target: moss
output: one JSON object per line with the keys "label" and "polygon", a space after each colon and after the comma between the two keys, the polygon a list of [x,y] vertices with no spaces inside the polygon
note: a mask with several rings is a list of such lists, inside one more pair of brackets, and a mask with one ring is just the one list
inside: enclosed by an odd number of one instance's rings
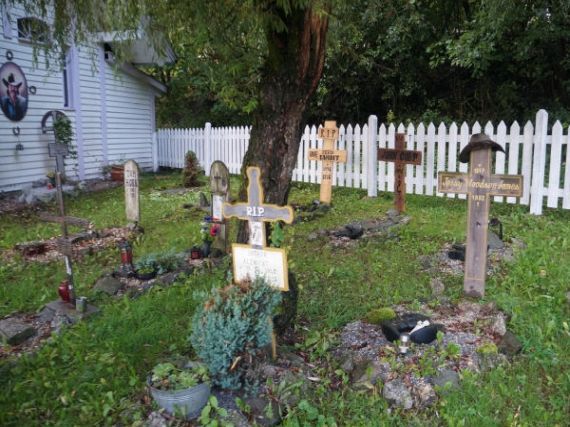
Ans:
{"label": "moss", "polygon": [[373,309],[365,316],[365,320],[369,323],[374,324],[380,324],[381,322],[394,319],[397,315],[393,309],[386,307],[382,307],[384,308]]}
{"label": "moss", "polygon": [[485,355],[496,354],[498,353],[498,349],[495,343],[486,343],[477,348],[477,352],[480,354]]}

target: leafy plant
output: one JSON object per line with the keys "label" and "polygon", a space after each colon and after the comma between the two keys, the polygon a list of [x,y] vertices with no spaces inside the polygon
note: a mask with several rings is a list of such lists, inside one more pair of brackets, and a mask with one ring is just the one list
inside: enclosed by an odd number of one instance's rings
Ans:
{"label": "leafy plant", "polygon": [[228,427],[233,424],[223,422],[223,420],[221,424],[218,420],[224,418],[228,416],[227,409],[220,407],[217,398],[213,395],[211,395],[207,403],[202,410],[200,416],[198,420],[202,426],[215,427],[222,425]]}
{"label": "leafy plant", "polygon": [[259,355],[261,348],[270,343],[272,327],[269,320],[274,309],[280,301],[280,292],[272,288],[261,278],[256,278],[252,283],[232,284],[222,288],[214,288],[193,316],[190,340],[198,356],[208,367],[214,383],[224,388],[237,389],[248,385],[245,376],[249,366],[255,363],[255,358]]}
{"label": "leafy plant", "polygon": [[201,383],[209,382],[209,377],[207,368],[202,364],[195,363],[189,369],[179,368],[169,362],[157,364],[153,369],[151,376],[151,382],[152,386],[158,389],[174,391],[181,390],[193,387]]}
{"label": "leafy plant", "polygon": [[275,247],[277,248],[281,247],[282,244],[285,238],[282,226],[281,226],[280,222],[274,222],[276,223],[272,223],[270,239],[271,245],[271,247]]}
{"label": "leafy plant", "polygon": [[139,273],[148,273],[156,271],[157,274],[163,274],[167,272],[172,271],[180,267],[184,261],[184,257],[172,251],[168,251],[163,253],[152,253],[141,256],[134,264],[135,270]]}

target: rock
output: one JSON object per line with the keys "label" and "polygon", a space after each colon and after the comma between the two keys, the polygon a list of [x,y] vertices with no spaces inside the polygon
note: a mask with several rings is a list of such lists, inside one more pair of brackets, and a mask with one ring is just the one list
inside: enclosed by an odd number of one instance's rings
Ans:
{"label": "rock", "polygon": [[467,301],[463,301],[457,306],[460,312],[460,316],[467,322],[472,322],[476,321],[479,317],[479,315],[481,308],[479,304]]}
{"label": "rock", "polygon": [[413,401],[411,393],[402,380],[396,379],[397,380],[390,381],[385,384],[383,390],[383,396],[387,401],[390,405],[408,410],[413,407]]}
{"label": "rock", "polygon": [[397,219],[398,215],[399,217],[399,212],[395,209],[391,209],[387,211],[387,214],[388,218],[393,219]]}
{"label": "rock", "polygon": [[492,319],[491,327],[490,328],[492,333],[493,333],[500,336],[504,336],[507,330],[506,329],[506,324],[505,317],[503,313],[497,313]]}
{"label": "rock", "polygon": [[[281,418],[279,410],[279,406],[275,401],[259,396],[245,398],[245,403],[250,406],[255,420],[258,425],[266,427],[277,425],[281,422]],[[267,409],[269,405],[271,409]]]}
{"label": "rock", "polygon": [[412,378],[412,394],[414,399],[415,405],[418,409],[423,409],[433,405],[437,400],[437,396],[435,391],[433,387],[426,379],[422,378]]}
{"label": "rock", "polygon": [[501,240],[497,234],[490,230],[488,232],[488,249],[491,250],[499,250],[504,248],[505,246],[504,242]]}
{"label": "rock", "polygon": [[[46,186],[36,188],[30,187],[23,189],[17,201],[29,204],[33,204],[37,202],[49,203],[51,201],[55,199],[57,192],[55,188],[49,190]],[[77,192],[74,186],[68,185],[63,185],[62,189],[64,193],[74,196]]]}
{"label": "rock", "polygon": [[459,387],[459,383],[460,379],[458,373],[452,369],[444,368],[439,370],[437,374],[432,379],[433,385],[439,387],[443,391],[447,389],[451,389]]}
{"label": "rock", "polygon": [[232,425],[235,427],[250,427],[251,425],[246,417],[238,410],[231,409],[227,411],[227,417],[223,418],[224,423],[221,425],[228,425],[226,424]]}
{"label": "rock", "polygon": [[166,273],[158,277],[157,281],[162,285],[164,286],[168,286],[173,284],[177,279],[180,273],[178,272],[169,272],[171,273]]}
{"label": "rock", "polygon": [[14,248],[17,250],[25,257],[29,257],[39,255],[44,253],[47,251],[47,247],[46,242],[42,241],[32,241],[15,244]]}
{"label": "rock", "polygon": [[374,360],[368,363],[367,363],[363,370],[360,367],[359,371],[364,372],[354,383],[356,387],[368,383],[374,385],[380,380],[384,383],[389,380],[392,372],[390,366],[388,362],[381,362],[377,360]]}
{"label": "rock", "polygon": [[146,421],[145,422],[144,427],[169,427],[170,424],[167,419],[163,417],[161,413],[157,411],[152,411],[149,415]]}
{"label": "rock", "polygon": [[94,286],[94,289],[100,291],[104,292],[109,295],[114,295],[124,286],[119,280],[114,277],[110,275],[106,275],[97,280]]}
{"label": "rock", "polygon": [[432,278],[430,281],[430,285],[432,292],[433,296],[438,296],[442,295],[445,291],[445,286],[440,278]]}
{"label": "rock", "polygon": [[522,349],[522,344],[515,335],[511,332],[507,330],[498,345],[499,352],[505,355],[510,357],[515,355],[519,353]]}
{"label": "rock", "polygon": [[347,237],[351,239],[357,239],[362,236],[364,232],[363,227],[359,224],[355,223],[353,224],[349,224],[347,225],[342,229],[334,233],[335,238],[336,237]]}
{"label": "rock", "polygon": [[10,345],[16,345],[20,344],[36,333],[36,329],[32,326],[16,318],[7,318],[0,321],[0,343],[5,342]]}
{"label": "rock", "polygon": [[507,358],[504,354],[498,353],[487,353],[481,354],[480,352],[478,359],[479,369],[482,371],[488,371],[494,369],[499,366],[507,362]]}
{"label": "rock", "polygon": [[309,241],[313,241],[318,239],[318,234],[314,232],[312,233],[311,233],[307,236],[307,240]]}
{"label": "rock", "polygon": [[74,322],[68,317],[62,314],[54,313],[54,316],[51,322],[51,329],[52,327],[54,333],[59,335],[64,327],[72,325]]}

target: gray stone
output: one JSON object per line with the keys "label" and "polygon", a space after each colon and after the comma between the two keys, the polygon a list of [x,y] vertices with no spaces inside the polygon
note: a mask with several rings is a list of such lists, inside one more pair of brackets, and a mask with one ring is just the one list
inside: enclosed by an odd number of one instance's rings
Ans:
{"label": "gray stone", "polygon": [[428,383],[427,379],[421,378],[412,378],[412,392],[416,408],[421,409],[426,408],[435,404],[437,400],[437,396],[435,391],[432,385]]}
{"label": "gray stone", "polygon": [[20,344],[32,336],[36,333],[36,329],[32,326],[16,318],[7,318],[0,321],[0,343],[5,342],[10,345],[16,345]]}
{"label": "gray stone", "polygon": [[503,249],[505,245],[503,241],[501,240],[497,234],[492,231],[488,230],[488,246],[489,250],[496,250]]}
{"label": "gray stone", "polygon": [[504,354],[498,353],[486,353],[484,354],[479,354],[478,362],[479,364],[479,369],[482,371],[489,371],[507,362],[507,358]]}
{"label": "gray stone", "polygon": [[54,317],[63,316],[69,319],[70,323],[75,323],[94,314],[99,312],[100,310],[96,307],[88,303],[84,312],[78,312],[73,305],[60,300],[56,300],[49,303],[44,306],[43,310],[52,310],[54,313]]}
{"label": "gray stone", "polygon": [[307,236],[307,240],[309,241],[313,241],[317,239],[318,239],[318,237],[317,233],[313,233],[315,232],[311,233]]}
{"label": "gray stone", "polygon": [[442,295],[445,291],[445,286],[440,278],[432,278],[430,282],[430,288],[431,286],[432,293],[434,296],[438,296]]}
{"label": "gray stone", "polygon": [[440,391],[444,391],[448,389],[451,389],[459,387],[459,383],[460,379],[458,373],[452,369],[444,368],[439,370],[437,374],[432,379],[434,386],[440,387]]}
{"label": "gray stone", "polygon": [[109,275],[106,275],[97,280],[94,286],[94,289],[100,291],[104,292],[109,295],[115,295],[124,285],[117,279]]}
{"label": "gray stone", "polygon": [[[259,396],[245,398],[245,401],[251,408],[256,423],[261,426],[268,427],[276,425],[281,422],[281,418],[279,410],[279,406],[275,401]],[[268,406],[270,406],[271,410],[267,410]]]}
{"label": "gray stone", "polygon": [[[17,201],[29,204],[33,204],[37,202],[49,203],[56,198],[57,192],[55,188],[49,189],[46,187],[33,188],[32,186],[27,188],[23,189]],[[70,185],[63,185],[62,189],[64,193],[74,196],[77,192],[75,187]]]}
{"label": "gray stone", "polygon": [[500,336],[504,336],[507,330],[506,328],[506,324],[505,317],[503,313],[497,313],[492,319],[491,328],[490,326],[492,333],[493,333]]}
{"label": "gray stone", "polygon": [[[224,423],[231,424],[235,427],[250,427],[251,425],[246,417],[238,410],[231,409],[227,411],[227,417],[223,418]],[[221,425],[227,425],[223,424]]]}
{"label": "gray stone", "polygon": [[355,386],[363,385],[368,383],[374,385],[380,381],[384,382],[388,381],[391,375],[391,369],[389,363],[385,362],[381,362],[377,360],[372,360],[374,361],[369,362],[364,369],[364,371],[355,382]]}
{"label": "gray stone", "polygon": [[510,357],[515,355],[519,353],[522,349],[522,344],[515,335],[511,332],[507,330],[498,345],[498,350],[503,354]]}
{"label": "gray stone", "polygon": [[402,380],[396,379],[385,384],[383,390],[383,396],[387,401],[390,405],[408,410],[413,407],[413,401],[411,393]]}
{"label": "gray stone", "polygon": [[395,209],[391,209],[387,211],[387,214],[388,218],[393,219],[394,219],[398,218],[399,214],[399,212]]}
{"label": "gray stone", "polygon": [[149,415],[146,421],[145,422],[144,427],[168,427],[171,425],[170,424],[167,419],[163,417],[161,413],[157,411],[152,411]]}
{"label": "gray stone", "polygon": [[159,276],[158,280],[157,280],[161,285],[166,286],[172,285],[177,280],[180,273],[178,272],[170,272]]}

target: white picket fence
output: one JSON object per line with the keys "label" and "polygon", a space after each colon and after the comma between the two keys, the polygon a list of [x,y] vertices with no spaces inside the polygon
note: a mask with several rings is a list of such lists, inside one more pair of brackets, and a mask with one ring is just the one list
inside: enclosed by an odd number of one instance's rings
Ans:
{"label": "white picket fence", "polygon": [[[367,189],[368,196],[376,196],[378,191],[394,192],[394,164],[376,161],[378,147],[394,148],[395,132],[407,134],[407,148],[423,152],[422,165],[407,165],[406,186],[407,193],[465,198],[465,195],[443,194],[437,192],[437,173],[441,171],[456,172],[467,172],[469,165],[458,162],[458,154],[467,143],[471,135],[482,131],[505,148],[506,154],[497,153],[494,165],[494,174],[521,174],[524,178],[523,196],[519,199],[511,197],[494,197],[495,202],[519,203],[530,206],[530,213],[540,215],[546,198],[546,207],[570,209],[570,136],[568,130],[564,131],[560,122],[556,121],[552,128],[552,133],[548,134],[548,113],[541,109],[536,115],[536,123],[527,122],[522,129],[516,121],[508,128],[502,120],[496,128],[489,121],[483,129],[477,121],[471,128],[464,122],[460,127],[453,122],[448,128],[443,122],[436,128],[434,124],[424,125],[378,125],[376,116],[370,116],[367,124],[340,126],[337,147],[347,151],[347,163],[337,165],[333,184],[337,186]],[[220,160],[226,163],[231,173],[240,173],[241,163],[248,146],[251,127],[212,127],[208,122],[203,129],[161,129],[157,131],[156,165],[182,169],[185,154],[189,149],[195,152],[203,168],[208,172],[211,161]],[[322,141],[317,138],[317,126],[306,127],[302,137],[296,166],[293,172],[293,181],[320,183],[321,171],[321,162],[308,161],[308,149],[322,147]]]}

